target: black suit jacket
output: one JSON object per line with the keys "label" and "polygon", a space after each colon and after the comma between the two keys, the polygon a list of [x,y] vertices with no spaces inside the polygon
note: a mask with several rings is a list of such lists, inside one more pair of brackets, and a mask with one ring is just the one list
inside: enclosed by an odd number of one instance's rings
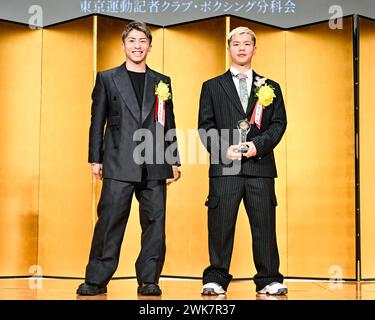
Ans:
{"label": "black suit jacket", "polygon": [[[242,106],[230,71],[229,70],[224,74],[209,80],[203,83],[201,93],[198,126],[205,133],[210,132],[208,140],[200,131],[201,140],[211,154],[211,162],[209,172],[210,177],[226,175],[222,169],[233,166],[233,162],[225,158],[226,151],[229,145],[235,144],[239,144],[237,125],[238,121],[244,119],[250,120],[255,104],[257,98],[254,94],[254,81],[255,77],[260,76],[253,71],[253,82],[247,110],[246,114]],[[273,150],[281,139],[285,131],[287,123],[286,114],[282,93],[279,84],[271,80],[267,79],[266,83],[272,85],[275,89],[276,98],[273,100],[272,104],[266,107],[263,112],[262,122],[260,130],[253,124],[247,138],[248,141],[253,141],[257,151],[257,156],[249,158],[242,157],[240,172],[235,174],[265,177],[277,177],[277,173]],[[230,129],[229,139],[224,139],[221,133],[221,129]],[[213,163],[213,152],[217,153],[219,151],[221,156],[217,160],[218,163]],[[217,133],[216,138],[213,133]]]}
{"label": "black suit jacket", "polygon": [[[103,177],[124,181],[137,182],[141,181],[143,166],[147,168],[148,179],[158,179],[162,180],[173,177],[172,165],[179,165],[172,98],[166,101],[165,127],[154,121],[154,116],[156,100],[155,87],[161,80],[171,86],[170,78],[148,68],[146,70],[143,103],[140,108],[128,73],[124,63],[120,66],[103,72],[98,72],[94,89],[92,95],[91,125],[89,135],[89,153],[88,162],[93,163],[103,163]],[[140,149],[147,144],[147,151],[152,153],[152,161],[143,165],[139,164],[140,157],[134,159],[135,149]],[[148,135],[146,141],[139,139],[134,139],[134,133],[139,129],[147,129]],[[173,137],[166,142],[164,134],[170,129]],[[156,159],[157,150],[162,157]],[[164,135],[157,137],[157,130]],[[166,154],[170,157],[165,158]]]}

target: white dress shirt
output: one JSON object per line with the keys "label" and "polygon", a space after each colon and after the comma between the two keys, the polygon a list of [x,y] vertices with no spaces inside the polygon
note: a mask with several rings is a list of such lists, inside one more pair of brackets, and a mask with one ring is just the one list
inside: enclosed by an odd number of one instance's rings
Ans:
{"label": "white dress shirt", "polygon": [[[230,71],[232,74],[232,78],[233,80],[238,93],[238,95],[240,95],[239,88],[239,80],[237,77],[237,76],[240,72],[235,68],[232,66],[230,67]],[[246,79],[248,92],[248,97],[250,97],[251,91],[252,81],[253,75],[253,71],[254,70],[250,69],[245,73],[247,77]]]}

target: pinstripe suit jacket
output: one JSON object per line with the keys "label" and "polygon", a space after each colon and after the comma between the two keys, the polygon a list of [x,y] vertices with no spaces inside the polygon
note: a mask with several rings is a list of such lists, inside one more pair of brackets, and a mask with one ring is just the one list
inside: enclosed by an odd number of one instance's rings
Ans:
{"label": "pinstripe suit jacket", "polygon": [[[202,142],[210,154],[211,162],[209,172],[209,177],[222,176],[224,167],[231,167],[233,163],[225,157],[226,151],[229,145],[238,144],[237,125],[238,121],[244,119],[250,120],[256,101],[254,93],[254,78],[259,75],[253,72],[253,82],[247,110],[245,114],[230,72],[229,70],[224,74],[209,80],[203,83],[201,92],[198,125]],[[279,84],[274,81],[267,79],[266,83],[272,85],[275,89],[275,93],[276,97],[271,104],[264,109],[261,127],[259,130],[255,125],[252,125],[247,137],[247,141],[253,141],[257,151],[257,156],[249,158],[243,157],[239,174],[244,175],[263,177],[277,177],[277,173],[273,150],[281,139],[285,131],[287,123],[286,114],[282,93]],[[228,135],[224,134],[222,129],[227,129]],[[220,154],[216,160],[212,158],[218,153]],[[205,137],[203,133],[208,133],[209,138]]]}

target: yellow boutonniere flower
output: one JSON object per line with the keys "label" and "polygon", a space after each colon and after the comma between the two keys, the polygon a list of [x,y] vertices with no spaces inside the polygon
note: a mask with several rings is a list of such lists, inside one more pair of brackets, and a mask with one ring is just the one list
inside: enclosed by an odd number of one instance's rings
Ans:
{"label": "yellow boutonniere flower", "polygon": [[165,83],[161,80],[160,81],[156,87],[155,88],[155,93],[158,97],[161,100],[165,101],[169,99],[171,94],[169,89],[169,85]]}
{"label": "yellow boutonniere flower", "polygon": [[258,96],[259,102],[263,107],[264,108],[271,104],[276,96],[274,90],[275,90],[271,85],[265,84],[256,89],[256,94],[257,98]]}

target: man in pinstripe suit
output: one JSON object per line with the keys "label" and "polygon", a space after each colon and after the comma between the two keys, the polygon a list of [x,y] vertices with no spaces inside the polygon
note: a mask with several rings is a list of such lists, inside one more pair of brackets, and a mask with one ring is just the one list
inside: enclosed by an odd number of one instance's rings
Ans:
{"label": "man in pinstripe suit", "polygon": [[[209,172],[209,194],[205,204],[208,208],[208,222],[210,265],[203,271],[203,295],[214,295],[225,294],[232,277],[229,271],[233,247],[236,220],[240,203],[242,199],[250,222],[252,234],[253,258],[257,272],[254,278],[257,294],[287,294],[287,287],[282,284],[283,276],[279,271],[279,257],[276,238],[275,224],[275,208],[277,204],[274,185],[274,179],[277,175],[273,150],[282,138],[287,124],[286,113],[281,90],[278,83],[260,76],[251,69],[252,58],[256,51],[256,37],[253,31],[243,26],[231,31],[228,37],[228,52],[232,60],[232,65],[226,73],[203,83],[200,100],[199,119],[199,130],[201,139],[210,154],[211,162]],[[244,143],[239,143],[237,126],[240,120],[247,120],[251,127]],[[246,146],[246,150],[240,151],[240,145]]]}

